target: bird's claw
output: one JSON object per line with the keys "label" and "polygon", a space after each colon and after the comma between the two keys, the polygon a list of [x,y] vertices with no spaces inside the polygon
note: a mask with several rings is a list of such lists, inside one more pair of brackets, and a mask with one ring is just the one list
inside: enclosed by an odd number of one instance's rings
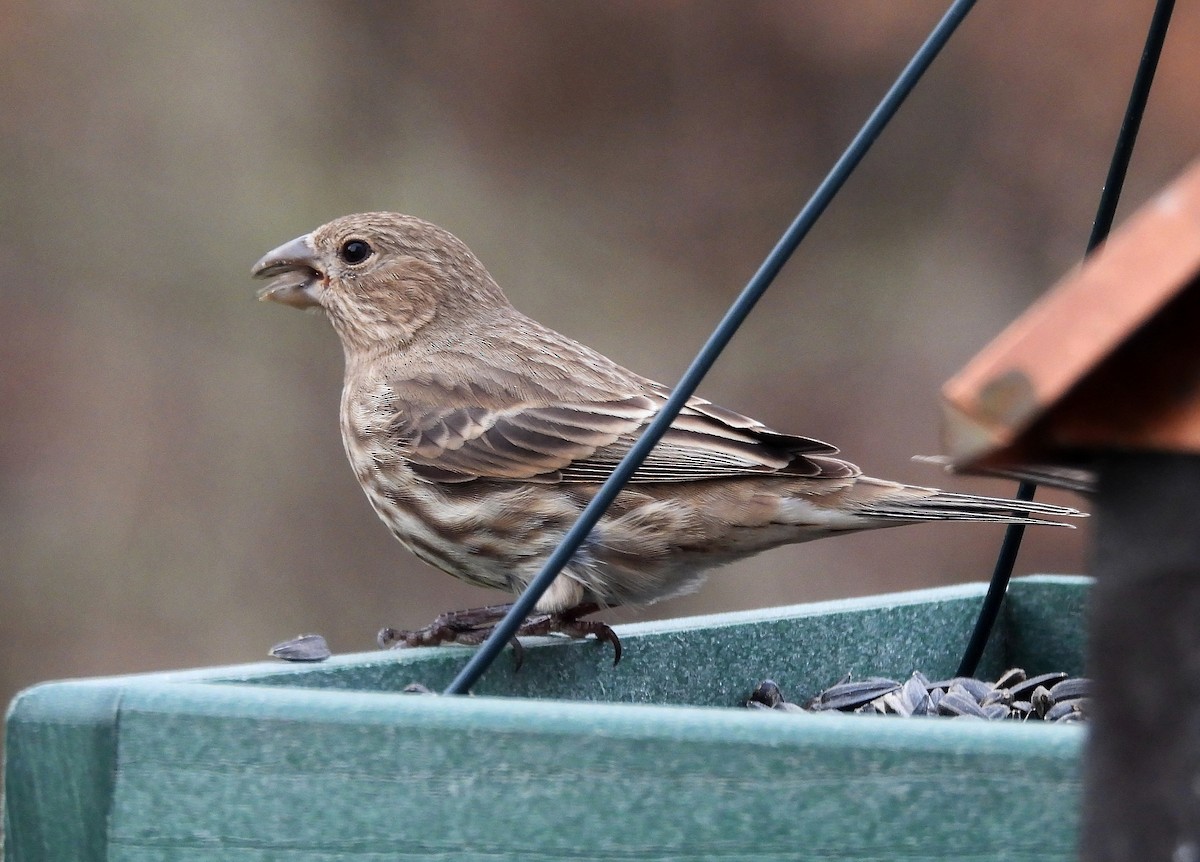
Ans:
{"label": "bird's claw", "polygon": [[531,618],[517,631],[520,636],[539,636],[555,634],[562,634],[572,638],[581,639],[590,635],[595,637],[597,641],[611,644],[614,652],[613,666],[617,666],[622,656],[622,644],[614,630],[606,623],[599,621],[577,619],[581,615],[574,610],[560,614],[546,614]]}
{"label": "bird's claw", "polygon": [[[401,630],[388,627],[381,629],[377,636],[378,645],[384,649],[397,649],[448,644],[479,645],[487,638],[512,605],[496,605],[487,607],[448,612],[440,615],[430,625],[414,630]],[[534,615],[524,622],[510,642],[514,651],[515,670],[519,670],[525,653],[518,637],[560,634],[580,639],[592,635],[599,641],[611,644],[614,652],[614,667],[622,658],[622,644],[614,630],[604,622],[579,619],[600,609],[595,604],[588,604],[560,613]]]}

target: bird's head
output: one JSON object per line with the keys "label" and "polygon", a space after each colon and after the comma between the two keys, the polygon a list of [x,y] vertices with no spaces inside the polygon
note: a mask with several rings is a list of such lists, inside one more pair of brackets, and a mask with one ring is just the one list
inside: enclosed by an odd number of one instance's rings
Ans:
{"label": "bird's head", "polygon": [[319,307],[325,311],[347,350],[408,343],[433,321],[452,319],[457,326],[480,324],[512,310],[502,292],[465,244],[447,231],[412,216],[383,212],[349,215],[330,222],[269,252],[252,267],[253,276],[271,280],[259,293],[259,298],[301,308]]}

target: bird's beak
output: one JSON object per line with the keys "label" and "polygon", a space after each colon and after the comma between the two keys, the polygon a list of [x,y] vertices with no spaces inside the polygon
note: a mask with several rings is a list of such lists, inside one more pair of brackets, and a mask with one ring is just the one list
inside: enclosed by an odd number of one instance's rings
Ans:
{"label": "bird's beak", "polygon": [[277,302],[299,308],[306,308],[320,305],[319,295],[322,287],[323,275],[319,269],[317,255],[306,234],[277,248],[260,259],[252,268],[252,275],[256,278],[268,278],[273,280],[258,292],[259,299]]}

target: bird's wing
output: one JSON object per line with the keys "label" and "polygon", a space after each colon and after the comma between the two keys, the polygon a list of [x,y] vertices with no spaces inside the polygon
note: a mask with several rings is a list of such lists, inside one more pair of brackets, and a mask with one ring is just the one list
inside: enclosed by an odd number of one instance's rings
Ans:
{"label": "bird's wing", "polygon": [[[440,482],[462,482],[480,479],[594,483],[606,479],[665,400],[665,389],[619,399],[573,403],[529,404],[501,409],[482,407],[408,407],[395,427],[396,440],[402,444],[405,459],[423,478]],[[845,478],[859,475],[858,467],[833,457],[837,448],[813,439],[778,433],[752,419],[693,397],[632,479],[632,483],[679,482],[777,473],[798,476]]]}

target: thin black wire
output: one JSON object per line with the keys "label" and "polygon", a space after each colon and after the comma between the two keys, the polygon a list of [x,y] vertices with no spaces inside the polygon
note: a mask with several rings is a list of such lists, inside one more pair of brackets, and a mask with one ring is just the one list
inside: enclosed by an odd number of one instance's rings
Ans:
{"label": "thin black wire", "polygon": [[955,0],[850,144],[715,329],[661,409],[586,508],[530,584],[448,687],[444,694],[467,693],[511,639],[546,590],[582,544],[618,494],[664,434],[763,294],[869,149],[974,4],[976,0]]}
{"label": "thin black wire", "polygon": [[[1144,112],[1174,6],[1174,0],[1159,0],[1154,11],[1122,125],[1120,129],[1085,253],[1090,253],[1107,238],[1111,228]],[[957,676],[973,676],[998,618],[1024,534],[1025,525],[1014,525],[1008,527],[1001,545],[987,593],[958,670]],[[1014,498],[1025,502],[1033,499],[1038,485],[1022,481]]]}

